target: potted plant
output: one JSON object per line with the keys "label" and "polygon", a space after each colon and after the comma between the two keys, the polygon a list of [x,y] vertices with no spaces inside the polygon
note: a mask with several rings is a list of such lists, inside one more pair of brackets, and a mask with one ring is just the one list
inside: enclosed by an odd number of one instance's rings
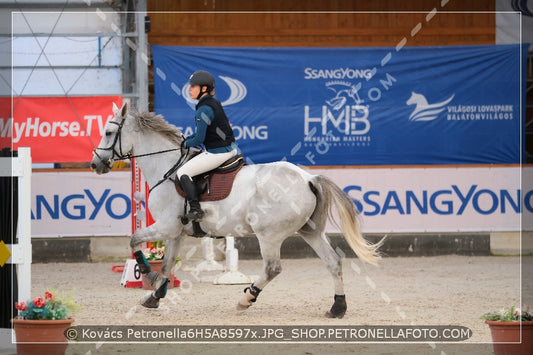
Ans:
{"label": "potted plant", "polygon": [[[158,241],[156,242],[151,242],[147,243],[147,247],[143,251],[144,255],[146,259],[150,265],[152,271],[156,271],[161,274],[162,265],[165,253],[166,247],[162,241]],[[142,281],[143,289],[151,290],[153,289],[145,275],[142,275]],[[173,272],[171,271],[169,278],[168,288],[173,288],[175,285]],[[176,262],[179,262],[180,258],[177,258]]]}
{"label": "potted plant", "polygon": [[55,297],[51,291],[44,292],[44,298],[40,296],[26,302],[14,303],[19,315],[12,320],[16,337],[17,349],[17,354],[64,354],[67,344],[67,340],[64,333],[74,321],[72,317],[73,313],[81,307],[76,304],[71,296],[65,296]]}
{"label": "potted plant", "polygon": [[519,354],[533,354],[533,314],[528,307],[520,309],[513,306],[508,309],[503,309],[499,311],[486,313],[481,317],[490,328],[493,342],[494,351],[496,355]]}

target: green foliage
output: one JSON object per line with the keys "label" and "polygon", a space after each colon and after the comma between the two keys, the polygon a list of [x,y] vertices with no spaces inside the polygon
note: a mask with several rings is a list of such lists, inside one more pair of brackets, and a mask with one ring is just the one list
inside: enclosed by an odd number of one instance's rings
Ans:
{"label": "green foliage", "polygon": [[45,291],[44,297],[37,297],[32,300],[27,302],[15,303],[15,306],[19,312],[18,313],[18,318],[30,320],[61,320],[70,318],[77,311],[81,309],[80,305],[76,304],[72,295],[61,294],[56,291]]}
{"label": "green foliage", "polygon": [[523,310],[514,306],[510,307],[512,308],[506,309],[502,309],[498,311],[485,313],[481,318],[482,319],[492,321],[533,321],[533,315],[530,311],[529,307],[527,307]]}

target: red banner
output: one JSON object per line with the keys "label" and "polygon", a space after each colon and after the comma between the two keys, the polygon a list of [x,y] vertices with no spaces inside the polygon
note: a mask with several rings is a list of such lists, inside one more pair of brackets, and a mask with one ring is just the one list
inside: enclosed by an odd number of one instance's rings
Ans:
{"label": "red banner", "polygon": [[[6,118],[11,117],[11,107],[12,99],[9,97],[0,97],[0,147],[2,150],[7,148],[12,149],[12,142],[11,135],[8,136],[8,127],[5,127],[5,122],[7,122]],[[8,122],[11,124],[11,121]]]}
{"label": "red banner", "polygon": [[[0,143],[11,138],[14,151],[19,147],[31,147],[32,161],[36,163],[79,162],[89,162],[92,158],[92,151],[100,142],[106,122],[113,117],[112,106],[113,101],[120,107],[122,103],[122,96],[104,96],[100,97],[27,97],[13,99],[13,118],[4,110],[0,110]],[[9,98],[0,98],[0,107],[9,107]]]}

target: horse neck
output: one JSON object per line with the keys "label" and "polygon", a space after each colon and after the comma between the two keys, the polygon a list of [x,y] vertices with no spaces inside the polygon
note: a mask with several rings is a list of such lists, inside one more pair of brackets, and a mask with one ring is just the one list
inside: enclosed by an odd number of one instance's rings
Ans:
{"label": "horse neck", "polygon": [[[140,135],[135,144],[133,154],[140,157],[135,158],[137,166],[141,169],[142,173],[150,187],[154,186],[157,182],[161,180],[165,174],[169,171],[178,160],[180,156],[180,149],[166,139],[155,133]],[[177,149],[176,151],[157,153],[171,149]],[[146,154],[146,156],[138,156]]]}

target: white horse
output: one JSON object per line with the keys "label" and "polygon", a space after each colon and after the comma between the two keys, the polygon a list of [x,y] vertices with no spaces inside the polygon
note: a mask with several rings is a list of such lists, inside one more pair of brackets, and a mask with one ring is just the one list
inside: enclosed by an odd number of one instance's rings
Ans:
{"label": "white horse", "polygon": [[[343,317],[347,308],[345,298],[342,277],[341,258],[330,245],[325,233],[326,222],[333,206],[338,210],[344,235],[349,245],[361,260],[376,265],[380,257],[378,252],[381,242],[374,244],[367,242],[361,235],[358,218],[353,201],[336,185],[326,177],[312,175],[288,162],[276,162],[268,164],[245,165],[236,176],[231,194],[223,200],[214,202],[201,202],[205,215],[200,224],[202,229],[213,236],[243,236],[255,234],[258,239],[263,260],[263,270],[258,280],[245,290],[244,296],[239,300],[237,308],[243,311],[253,304],[261,290],[281,272],[280,251],[282,243],[288,236],[298,233],[314,250],[326,265],[334,280],[334,304],[326,314],[329,317]],[[192,224],[183,225],[178,215],[184,215],[184,199],[175,191],[173,167],[187,159],[187,152],[180,148],[184,137],[178,128],[165,121],[162,116],[151,113],[128,112],[126,104],[120,109],[113,103],[114,118],[106,124],[104,134],[91,162],[91,168],[99,174],[109,172],[115,160],[134,157],[151,189],[148,205],[155,223],[134,233],[130,243],[142,272],[146,274],[155,290],[140,300],[143,307],[158,308],[160,298],[165,296],[170,271],[178,255],[181,238],[193,234]],[[142,244],[149,241],[166,241],[166,252],[161,275],[151,270],[142,255]]]}

